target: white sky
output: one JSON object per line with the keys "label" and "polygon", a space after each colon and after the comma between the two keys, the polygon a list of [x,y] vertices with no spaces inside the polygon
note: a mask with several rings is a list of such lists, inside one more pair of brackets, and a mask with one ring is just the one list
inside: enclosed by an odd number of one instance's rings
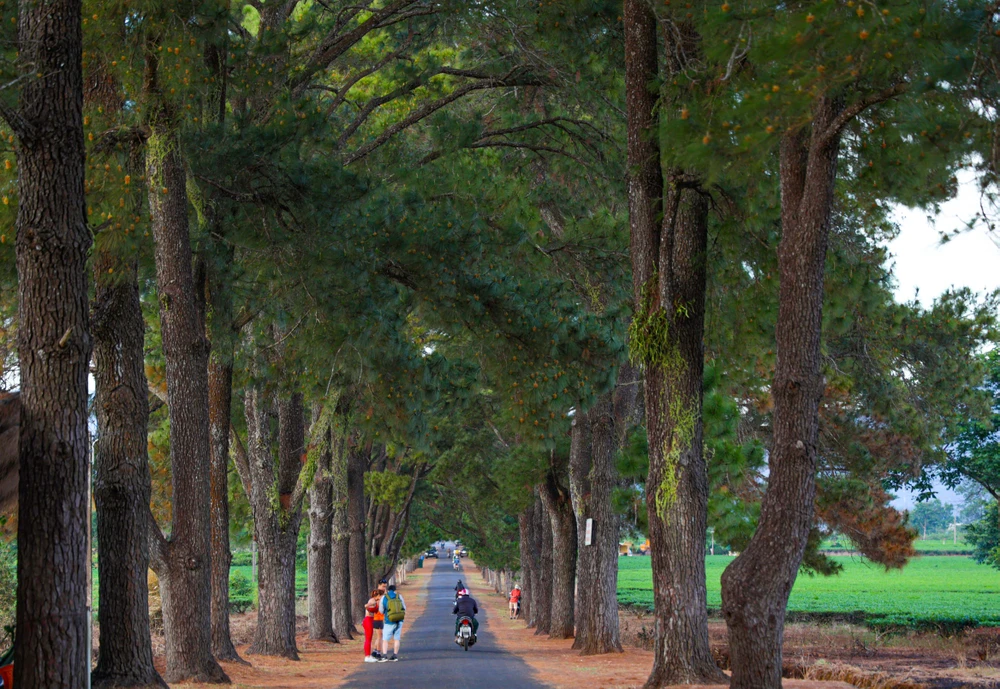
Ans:
{"label": "white sky", "polygon": [[1000,288],[1000,248],[991,238],[985,229],[980,227],[963,233],[942,245],[939,234],[963,228],[979,210],[979,195],[971,172],[966,171],[959,175],[960,189],[957,197],[942,205],[938,216],[929,219],[923,210],[899,208],[894,216],[901,229],[899,237],[890,244],[891,260],[897,282],[897,299],[908,302],[918,293],[920,302],[926,306],[950,287],[967,287],[981,293]]}
{"label": "white sky", "polygon": [[[970,171],[959,175],[960,189],[956,198],[942,205],[939,215],[929,219],[924,211],[901,208],[897,210],[896,219],[901,229],[900,235],[888,245],[891,256],[889,263],[893,268],[897,283],[896,296],[898,301],[910,301],[916,296],[922,305],[928,306],[947,289],[954,287],[968,287],[981,294],[1000,288],[1000,248],[983,228],[970,230],[942,244],[939,233],[964,228],[979,210],[979,194]],[[960,504],[963,500],[953,492],[939,485],[938,497],[945,503]],[[913,507],[913,496],[902,490],[893,504],[900,509]]]}

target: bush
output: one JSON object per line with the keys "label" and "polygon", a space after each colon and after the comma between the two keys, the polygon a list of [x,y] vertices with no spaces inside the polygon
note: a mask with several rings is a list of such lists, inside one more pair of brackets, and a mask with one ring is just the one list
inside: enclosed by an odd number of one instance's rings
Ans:
{"label": "bush", "polygon": [[249,551],[237,551],[232,553],[231,566],[252,566],[252,553]]}
{"label": "bush", "polygon": [[237,571],[230,575],[229,590],[230,612],[243,613],[253,607],[254,601],[254,592],[252,583],[249,578],[243,572]]}

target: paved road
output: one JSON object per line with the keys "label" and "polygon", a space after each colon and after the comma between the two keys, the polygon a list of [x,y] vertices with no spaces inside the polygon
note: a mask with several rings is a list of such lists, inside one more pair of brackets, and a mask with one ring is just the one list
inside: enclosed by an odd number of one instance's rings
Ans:
{"label": "paved road", "polygon": [[[479,614],[480,626],[477,644],[467,652],[454,643],[453,589],[456,580],[472,574],[468,570],[457,572],[443,562],[433,572],[425,593],[418,595],[427,596],[425,611],[417,618],[404,621],[399,662],[363,664],[360,669],[346,678],[345,686],[353,688],[404,689],[439,689],[446,687],[466,686],[478,689],[544,689],[544,685],[534,679],[531,668],[522,660],[502,650],[492,638],[488,616],[481,605]],[[409,605],[414,593],[407,594],[405,587],[402,592]]]}

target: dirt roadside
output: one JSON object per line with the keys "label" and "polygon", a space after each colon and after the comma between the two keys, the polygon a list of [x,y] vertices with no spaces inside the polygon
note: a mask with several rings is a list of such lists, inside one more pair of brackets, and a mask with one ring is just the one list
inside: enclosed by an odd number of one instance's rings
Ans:
{"label": "dirt roadside", "polygon": [[[251,665],[227,662],[221,663],[231,680],[233,689],[333,689],[347,685],[345,679],[363,663],[363,631],[359,628],[359,634],[354,639],[335,643],[308,640],[307,617],[299,616],[297,640],[300,661],[260,656],[247,656],[246,651],[256,623],[256,612],[232,616],[233,638],[239,652]],[[415,570],[398,589],[406,597],[408,616],[415,618],[423,613],[426,603],[425,591],[435,564],[432,560],[427,568]],[[218,685],[196,684],[176,685],[194,689],[217,689]],[[160,655],[155,658],[155,665],[160,672],[164,671],[165,658]]]}
{"label": "dirt roadside", "polygon": [[[526,628],[525,621],[509,621],[506,596],[497,594],[484,581],[471,564],[466,564],[468,575],[466,583],[481,606],[487,609],[491,620],[490,628],[504,649],[526,661],[536,673],[539,680],[557,689],[624,689],[643,686],[653,665],[653,652],[628,645],[622,654],[584,657],[572,649],[572,640],[552,640],[544,636],[536,636],[533,630]],[[855,685],[839,681],[824,681],[813,679],[786,679],[783,684],[788,689],[852,689]],[[726,685],[700,686],[686,685],[683,689],[722,689]]]}

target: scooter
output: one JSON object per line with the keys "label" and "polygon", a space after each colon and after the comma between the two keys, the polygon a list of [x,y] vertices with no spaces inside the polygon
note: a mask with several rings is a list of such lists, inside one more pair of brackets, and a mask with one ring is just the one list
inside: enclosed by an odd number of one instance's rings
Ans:
{"label": "scooter", "polygon": [[453,560],[453,569],[455,570],[459,570],[460,568],[460,563],[458,559],[454,559],[456,560]]}
{"label": "scooter", "polygon": [[459,620],[459,627],[456,635],[455,640],[458,645],[463,646],[464,650],[468,651],[471,646],[475,644],[476,638],[472,630],[472,621],[470,617],[466,616],[462,616]]}

